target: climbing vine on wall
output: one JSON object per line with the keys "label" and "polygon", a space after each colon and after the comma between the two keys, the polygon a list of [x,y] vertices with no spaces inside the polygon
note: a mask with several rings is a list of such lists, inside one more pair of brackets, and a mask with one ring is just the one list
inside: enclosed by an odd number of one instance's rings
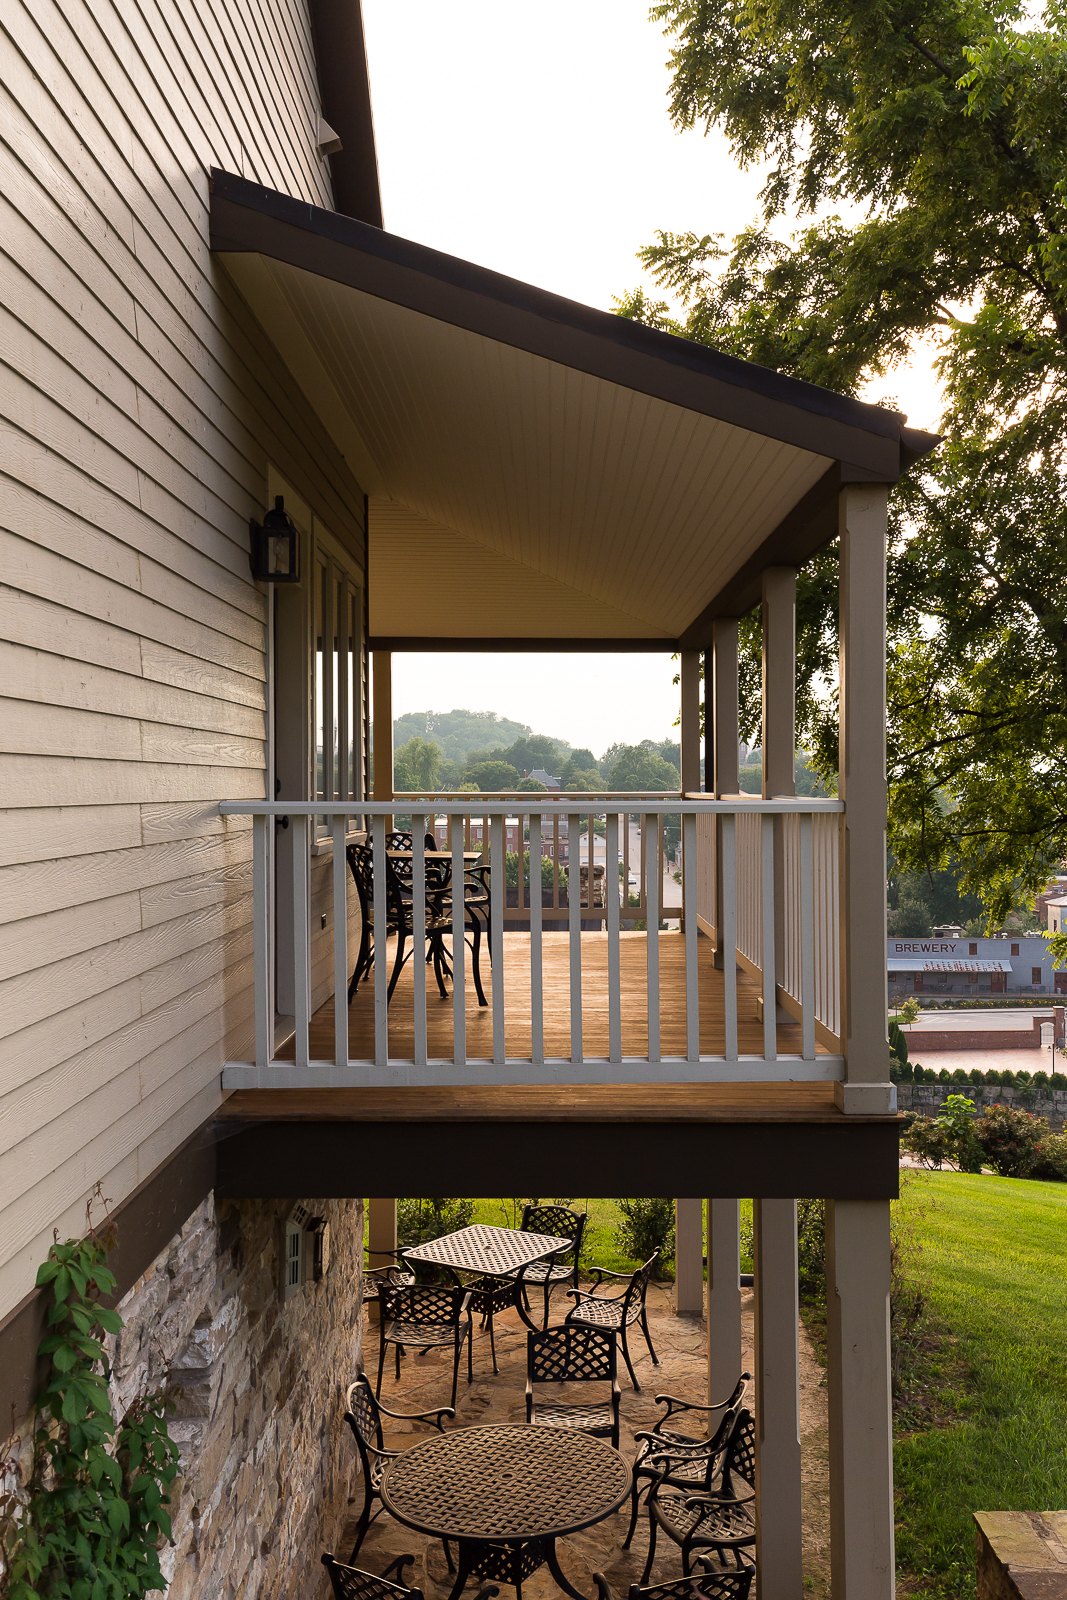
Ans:
{"label": "climbing vine on wall", "polygon": [[37,1275],[37,1285],[52,1292],[46,1334],[38,1353],[49,1358],[49,1378],[37,1399],[29,1464],[23,1473],[14,1438],[0,1460],[0,1594],[7,1600],[118,1600],[166,1589],[158,1549],[171,1532],[167,1495],[178,1472],[178,1450],[168,1433],[167,1416],[173,1409],[173,1392],[167,1387],[136,1400],[119,1423],[113,1416],[108,1386],[110,1372],[103,1337],[121,1331],[123,1319],[101,1301],[116,1291],[116,1281],[106,1262],[116,1234],[110,1225],[79,1240],[54,1244]]}

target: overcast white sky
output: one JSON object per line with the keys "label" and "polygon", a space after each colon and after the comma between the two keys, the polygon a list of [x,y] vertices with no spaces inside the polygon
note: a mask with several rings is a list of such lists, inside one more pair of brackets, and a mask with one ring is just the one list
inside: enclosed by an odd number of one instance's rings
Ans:
{"label": "overcast white sky", "polygon": [[[393,232],[600,308],[610,309],[612,297],[643,280],[634,252],[658,230],[735,233],[754,217],[760,174],[737,170],[720,135],[675,134],[667,117],[669,43],[648,17],[648,0],[543,0],[535,9],[509,0],[363,0],[386,227]],[[678,711],[669,656],[395,656],[393,664],[395,712],[462,707],[493,710],[600,752],[613,742],[667,737]],[[928,357],[920,358],[866,396],[892,395],[916,426],[935,427],[939,408]]]}

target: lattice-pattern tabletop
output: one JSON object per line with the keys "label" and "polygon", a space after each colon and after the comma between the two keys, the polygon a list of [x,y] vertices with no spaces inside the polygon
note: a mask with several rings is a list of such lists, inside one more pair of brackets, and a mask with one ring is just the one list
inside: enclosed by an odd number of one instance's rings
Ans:
{"label": "lattice-pattern tabletop", "polygon": [[382,1501],[398,1521],[434,1537],[502,1542],[563,1536],[601,1520],[620,1507],[631,1491],[631,1470],[611,1446],[586,1434],[547,1427],[497,1426],[456,1430],[419,1443],[390,1463],[381,1486]]}
{"label": "lattice-pattern tabletop", "polygon": [[476,1224],[413,1248],[403,1248],[404,1258],[492,1276],[505,1274],[539,1260],[559,1250],[572,1247],[573,1241],[566,1238]]}

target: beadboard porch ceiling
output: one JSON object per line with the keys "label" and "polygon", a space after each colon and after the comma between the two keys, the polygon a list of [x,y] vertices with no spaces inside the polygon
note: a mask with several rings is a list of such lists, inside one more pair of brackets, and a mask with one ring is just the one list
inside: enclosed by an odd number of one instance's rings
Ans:
{"label": "beadboard porch ceiling", "polygon": [[512,641],[665,649],[702,642],[694,636],[715,614],[736,615],[756,600],[761,566],[803,560],[836,532],[836,495],[841,481],[891,481],[934,440],[905,428],[899,415],[847,399],[572,302],[216,171],[212,176],[212,244],[330,431],[368,495],[370,641],[380,649]]}

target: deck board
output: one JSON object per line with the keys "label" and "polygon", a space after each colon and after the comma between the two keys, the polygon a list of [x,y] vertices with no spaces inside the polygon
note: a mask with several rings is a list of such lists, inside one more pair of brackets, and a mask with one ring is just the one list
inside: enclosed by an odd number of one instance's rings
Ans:
{"label": "deck board", "polygon": [[[555,932],[543,935],[544,1048],[547,1057],[571,1056],[569,935]],[[508,1058],[530,1058],[531,1048],[530,937],[528,933],[504,933],[505,1048]],[[620,933],[622,1055],[648,1056],[646,933]],[[584,932],[581,936],[583,1054],[588,1057],[608,1057],[607,933]],[[661,1055],[686,1055],[685,980],[685,943],[683,934],[673,930],[659,934]],[[725,1045],[723,973],[713,966],[711,942],[701,939],[698,944],[701,1054],[722,1055]],[[471,978],[469,952],[466,965],[466,1052],[469,1059],[493,1057],[492,990],[489,960],[483,945],[482,980],[489,1006],[479,1007]],[[389,1008],[389,1056],[411,1060],[414,1050],[412,965],[404,968]],[[453,1056],[452,995],[441,999],[430,967],[427,971],[427,1036],[429,1057],[449,1059]],[[763,1025],[757,1018],[758,984],[739,970],[737,975],[738,1045],[741,1055],[764,1055]],[[372,973],[349,1006],[350,1058],[374,1059],[374,989]],[[310,1058],[332,1060],[334,1049],[333,999],[315,1012],[310,1025]],[[778,1024],[778,1053],[799,1055],[803,1046],[799,1023]],[[292,1042],[277,1053],[280,1060],[293,1060]]]}

